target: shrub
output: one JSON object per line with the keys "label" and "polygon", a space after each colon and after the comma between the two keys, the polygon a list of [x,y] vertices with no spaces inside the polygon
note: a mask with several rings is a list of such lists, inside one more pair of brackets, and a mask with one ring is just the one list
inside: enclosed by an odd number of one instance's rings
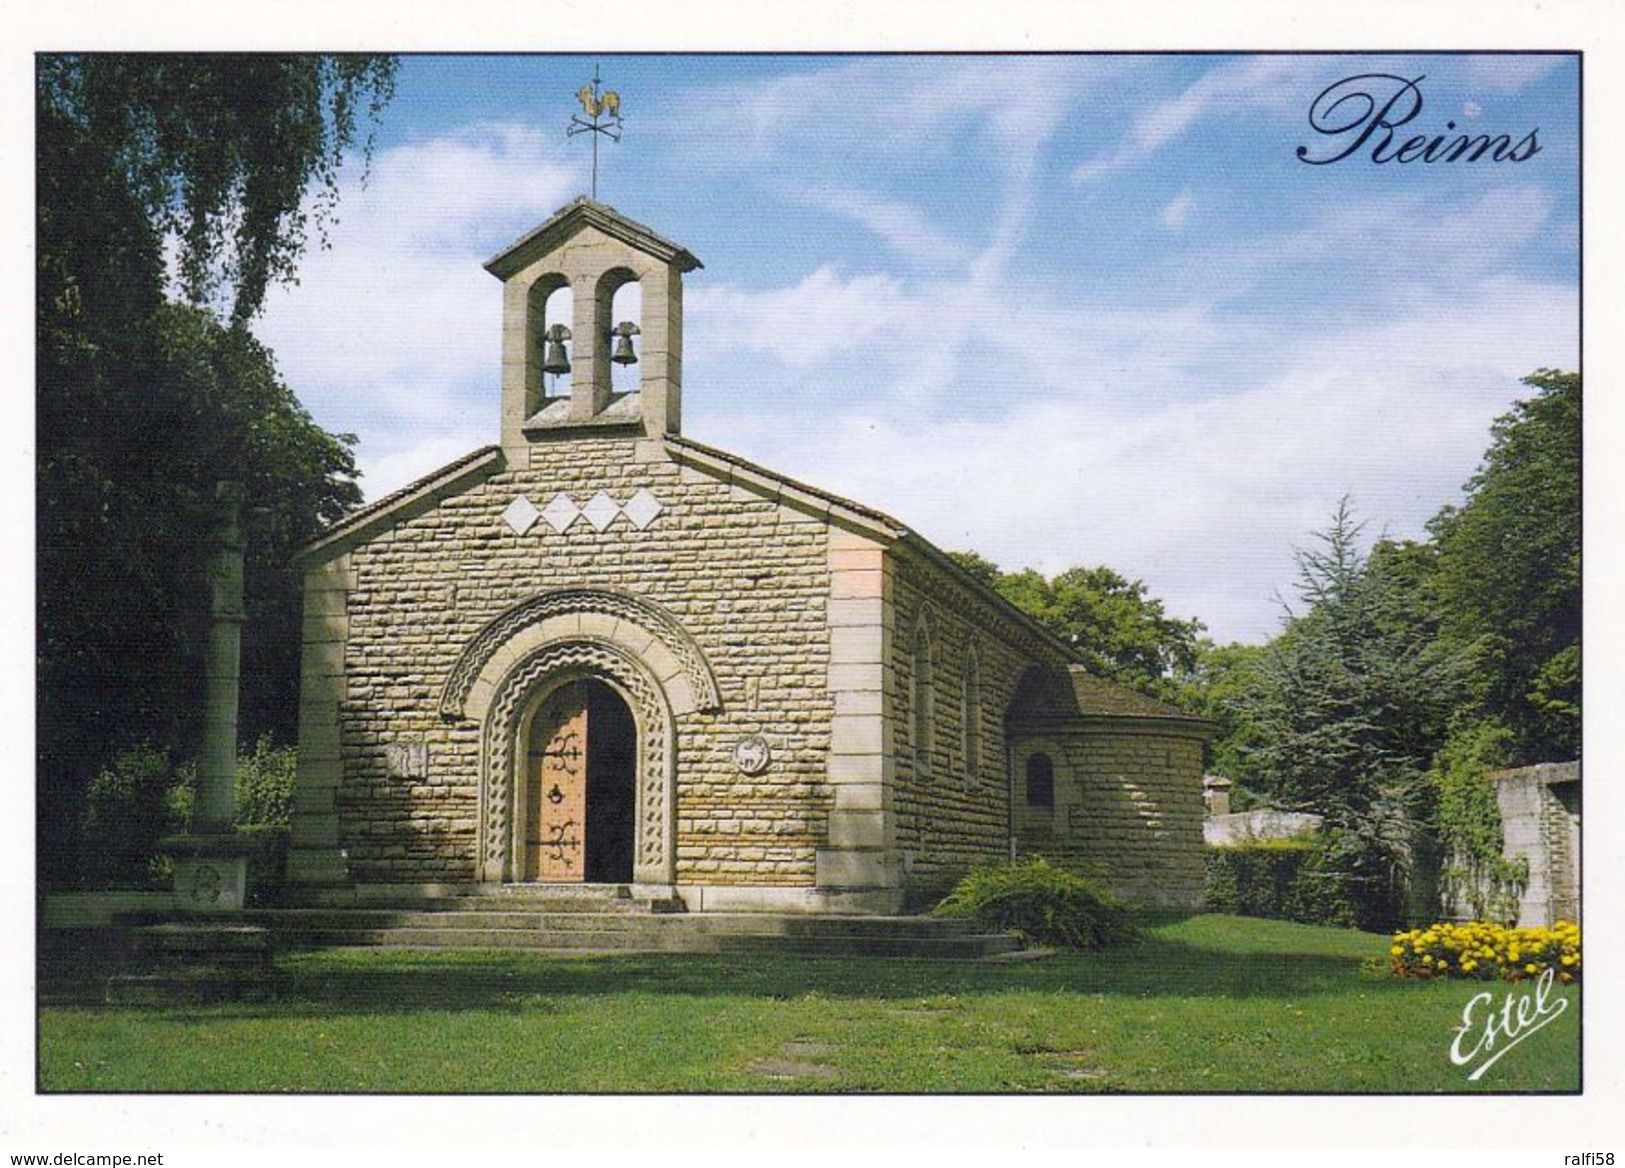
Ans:
{"label": "shrub", "polygon": [[121,751],[89,784],[81,827],[81,878],[90,887],[148,887],[161,885],[167,876],[167,864],[156,855],[158,839],[184,824],[186,772],[174,766],[168,751],[147,745]]}
{"label": "shrub", "polygon": [[1305,838],[1254,841],[1241,845],[1209,848],[1207,855],[1206,907],[1209,911],[1342,927],[1354,925],[1358,910],[1348,898],[1341,873],[1334,868],[1331,854],[1321,841]]}
{"label": "shrub", "polygon": [[[158,850],[162,837],[191,830],[196,797],[195,764],[174,765],[169,751],[145,746],[124,751],[90,783],[81,829],[84,883],[91,887],[165,887],[170,879],[171,860]],[[291,819],[297,755],[293,747],[276,747],[268,735],[260,738],[252,752],[239,754],[235,777],[236,831],[256,845],[249,859],[250,900],[264,903],[274,898],[283,878]]]}
{"label": "shrub", "polygon": [[1136,935],[1125,909],[1111,894],[1091,880],[1038,858],[1019,863],[979,867],[967,874],[931,912],[937,916],[973,918],[989,928],[1013,932],[1025,942],[1085,949],[1133,939]]}
{"label": "shrub", "polygon": [[1563,984],[1579,980],[1581,963],[1580,928],[1574,922],[1560,921],[1548,928],[1511,928],[1491,922],[1475,921],[1457,924],[1445,923],[1395,933],[1390,949],[1391,967],[1396,976],[1425,978],[1450,977],[1471,979],[1518,981],[1541,976],[1549,968]]}
{"label": "shrub", "polygon": [[294,747],[276,747],[271,736],[267,733],[258,740],[252,754],[239,754],[235,779],[236,824],[244,828],[267,827],[288,828],[291,822],[298,753]]}
{"label": "shrub", "polygon": [[1510,924],[1516,921],[1518,906],[1529,879],[1527,859],[1503,857],[1504,835],[1492,771],[1509,761],[1513,732],[1490,720],[1457,730],[1439,753],[1430,777],[1437,791],[1436,828],[1449,860],[1442,873],[1442,893],[1447,909],[1466,909],[1475,917]]}

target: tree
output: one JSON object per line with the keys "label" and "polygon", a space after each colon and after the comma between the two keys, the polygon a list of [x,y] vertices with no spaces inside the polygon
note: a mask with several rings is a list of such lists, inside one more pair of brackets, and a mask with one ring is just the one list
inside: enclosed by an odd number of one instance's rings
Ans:
{"label": "tree", "polygon": [[[243,728],[251,738],[263,730],[292,734],[297,666],[298,596],[286,562],[293,548],[360,501],[348,439],[323,433],[277,376],[271,356],[246,330],[271,282],[289,278],[309,232],[330,218],[339,160],[354,140],[360,107],[373,116],[390,94],[394,63],[385,57],[41,56],[37,79],[37,653],[40,859],[47,883],[74,870],[73,839],[88,784],[122,749],[149,743],[183,752],[196,740],[201,708],[199,653],[207,596],[201,582],[202,538],[214,522],[210,502],[216,480],[235,477],[250,488],[252,506],[244,651]],[[165,300],[165,247],[173,247],[189,308]],[[222,300],[229,287],[231,328],[200,306]],[[304,201],[312,184],[318,190],[313,213]]]}
{"label": "tree", "polygon": [[[141,222],[134,226],[142,250],[152,249],[166,236],[177,243],[179,277],[188,301],[201,304],[226,287],[233,288],[230,320],[244,324],[256,314],[271,283],[292,279],[311,226],[321,232],[336,206],[338,174],[346,151],[354,144],[361,109],[372,123],[393,95],[395,58],[367,55],[201,54],[43,54],[38,60],[40,171],[60,177],[62,163],[72,156],[91,166],[84,174],[92,189],[107,184],[118,201],[140,208]],[[76,205],[57,202],[49,210],[93,247],[98,224],[75,228]]]}
{"label": "tree", "polygon": [[1360,529],[1345,498],[1318,540],[1321,546],[1297,552],[1300,613],[1290,613],[1282,632],[1267,648],[1239,705],[1253,735],[1246,759],[1258,783],[1279,805],[1316,812],[1327,818],[1339,877],[1367,927],[1385,927],[1401,917],[1418,833],[1433,812],[1427,770],[1462,693],[1464,659],[1440,642],[1421,587],[1429,557],[1413,545],[1379,543],[1368,557],[1358,550]]}
{"label": "tree", "polygon": [[1429,526],[1440,557],[1434,591],[1445,635],[1474,652],[1476,681],[1471,699],[1479,716],[1493,719],[1512,731],[1514,762],[1532,762],[1577,757],[1580,749],[1582,381],[1579,374],[1540,370],[1524,380],[1538,394],[1517,404],[1493,425],[1492,442],[1460,508],[1444,508]]}
{"label": "tree", "polygon": [[[120,391],[104,397],[102,418],[88,433],[62,436],[78,419],[62,398],[45,392],[40,403],[41,452],[38,467],[38,716],[42,825],[68,832],[81,786],[115,752],[144,743],[162,744],[183,758],[195,748],[200,728],[207,597],[203,576],[207,534],[216,523],[212,487],[222,477],[243,482],[254,509],[247,519],[248,536],[240,722],[247,739],[268,731],[287,741],[295,731],[300,609],[298,583],[288,563],[295,549],[360,501],[349,437],[329,435],[314,423],[276,373],[270,355],[245,330],[224,328],[201,310],[168,304],[153,315],[151,340],[134,363],[109,371],[108,383]],[[48,859],[68,860],[66,834],[51,837]]]}
{"label": "tree", "polygon": [[1258,685],[1258,672],[1266,651],[1265,646],[1234,643],[1220,646],[1205,637],[1198,642],[1195,669],[1179,678],[1179,705],[1217,724],[1218,731],[1208,748],[1208,769],[1243,785],[1232,792],[1232,807],[1239,811],[1249,804],[1256,782],[1250,760],[1261,744],[1258,729],[1243,713],[1244,697]]}
{"label": "tree", "polygon": [[1180,695],[1174,676],[1192,671],[1197,663],[1197,639],[1203,627],[1199,620],[1182,621],[1166,615],[1161,600],[1151,597],[1144,582],[1130,580],[1108,567],[1071,568],[1050,579],[1030,568],[1014,574],[1001,572],[995,564],[974,553],[949,553],[958,564],[1075,648],[1092,672],[1170,701]]}

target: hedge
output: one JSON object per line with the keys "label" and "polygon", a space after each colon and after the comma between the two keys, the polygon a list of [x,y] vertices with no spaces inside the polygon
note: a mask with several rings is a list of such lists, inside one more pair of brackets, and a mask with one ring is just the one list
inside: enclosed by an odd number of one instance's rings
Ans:
{"label": "hedge", "polygon": [[1355,925],[1358,910],[1345,893],[1340,876],[1330,868],[1324,848],[1313,840],[1287,839],[1254,842],[1236,846],[1210,847],[1207,854],[1206,904],[1208,911],[1345,927]]}

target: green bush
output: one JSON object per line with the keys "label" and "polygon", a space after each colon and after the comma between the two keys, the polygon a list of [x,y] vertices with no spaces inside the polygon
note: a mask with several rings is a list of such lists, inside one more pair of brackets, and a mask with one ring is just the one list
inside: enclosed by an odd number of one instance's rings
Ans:
{"label": "green bush", "polygon": [[1342,874],[1335,868],[1332,855],[1322,843],[1309,839],[1263,840],[1243,845],[1209,848],[1207,856],[1206,906],[1208,911],[1346,927],[1355,924],[1357,913],[1347,894]]}
{"label": "green bush", "polygon": [[276,747],[268,733],[258,740],[252,754],[239,754],[235,779],[236,822],[240,828],[273,827],[288,828],[291,822],[298,753],[294,747]]}
{"label": "green bush", "polygon": [[[158,850],[162,837],[191,830],[196,796],[195,764],[175,764],[168,750],[145,746],[124,751],[90,783],[81,829],[82,881],[90,888],[165,888],[170,880],[171,861]],[[252,752],[239,754],[235,778],[236,831],[256,844],[249,858],[250,899],[257,903],[268,903],[276,897],[285,871],[296,768],[296,749],[275,746],[270,736],[263,736]]]}
{"label": "green bush", "polygon": [[1124,908],[1111,894],[1091,880],[1036,857],[1020,863],[980,867],[969,872],[931,912],[936,916],[973,918],[991,929],[1013,932],[1025,942],[1085,949],[1133,939],[1137,935]]}
{"label": "green bush", "polygon": [[167,863],[157,855],[158,840],[184,823],[186,771],[174,765],[168,751],[146,745],[121,751],[89,784],[80,830],[81,879],[89,888],[162,887],[168,876]]}
{"label": "green bush", "polygon": [[239,754],[235,780],[237,834],[255,843],[255,850],[249,854],[247,876],[248,900],[251,905],[262,906],[278,903],[285,878],[298,756],[295,747],[276,747],[268,734],[259,738],[252,753]]}
{"label": "green bush", "polygon": [[1443,900],[1450,909],[1467,909],[1474,918],[1509,925],[1515,923],[1519,905],[1529,877],[1526,859],[1508,859],[1503,856],[1504,834],[1492,772],[1511,759],[1512,732],[1494,721],[1485,721],[1456,729],[1436,758],[1430,777],[1436,791],[1435,826],[1447,858],[1441,875]]}

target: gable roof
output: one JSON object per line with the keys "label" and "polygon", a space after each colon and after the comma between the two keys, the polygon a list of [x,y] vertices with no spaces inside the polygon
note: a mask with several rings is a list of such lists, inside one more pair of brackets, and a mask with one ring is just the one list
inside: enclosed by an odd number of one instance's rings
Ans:
{"label": "gable roof", "polygon": [[520,238],[486,262],[485,269],[501,279],[508,279],[540,256],[546,254],[586,227],[593,227],[639,251],[676,266],[682,273],[703,267],[701,261],[685,248],[620,213],[613,208],[581,195],[539,226]]}
{"label": "gable roof", "polygon": [[907,547],[1020,626],[1067,661],[1075,661],[1078,653],[1072,646],[963,567],[948,554],[891,515],[819,488],[797,481],[731,453],[678,435],[665,435],[665,446],[678,460],[718,478],[817,517],[822,517]]}
{"label": "gable roof", "polygon": [[817,487],[795,480],[727,451],[677,435],[669,434],[662,437],[667,449],[682,462],[729,482],[777,499],[801,510],[821,514],[833,514],[883,537],[897,539],[909,534],[906,525],[883,512]]}
{"label": "gable roof", "polygon": [[426,510],[441,499],[460,491],[500,469],[503,462],[501,447],[487,446],[474,451],[340,519],[295,554],[292,561],[296,567],[311,567],[346,551],[399,521]]}
{"label": "gable roof", "polygon": [[[676,435],[665,435],[661,440],[670,456],[729,485],[737,486],[806,513],[886,541],[903,544],[1014,621],[1068,661],[1077,660],[1074,648],[961,566],[946,553],[890,515],[828,491],[794,480],[726,451]],[[294,555],[294,565],[305,569],[346,551],[499,471],[504,463],[500,446],[490,446],[478,449],[339,520]]]}

